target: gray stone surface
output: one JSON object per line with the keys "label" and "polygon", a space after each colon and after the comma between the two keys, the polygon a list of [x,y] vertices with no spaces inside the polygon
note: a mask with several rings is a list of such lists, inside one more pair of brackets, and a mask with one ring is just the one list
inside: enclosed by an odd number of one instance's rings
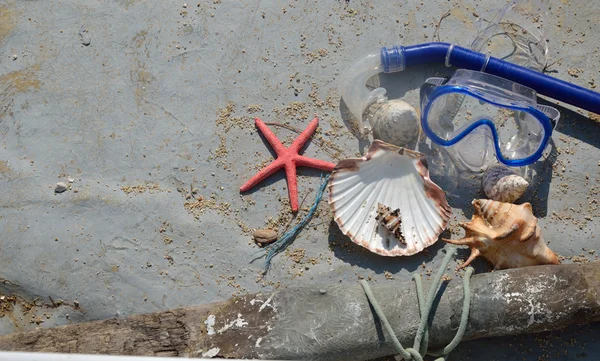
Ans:
{"label": "gray stone surface", "polygon": [[[342,69],[357,56],[385,45],[431,42],[440,17],[450,10],[440,27],[439,40],[467,45],[475,30],[475,15],[498,7],[498,2],[453,0],[424,2],[344,1],[154,1],[132,0],[94,1],[0,1],[0,263],[1,293],[19,298],[12,310],[1,310],[0,333],[148,312],[227,299],[235,294],[305,283],[356,282],[358,277],[369,277],[375,282],[389,282],[385,276],[408,280],[412,273],[434,271],[443,257],[440,242],[425,253],[406,258],[383,258],[360,249],[340,234],[324,201],[319,212],[286,253],[276,256],[271,272],[261,281],[262,260],[251,262],[261,251],[251,240],[251,229],[265,227],[269,217],[281,220],[281,232],[290,217],[284,174],[275,175],[247,194],[239,195],[239,187],[273,156],[253,126],[253,116],[303,129],[314,116],[320,117],[319,135],[305,147],[305,155],[334,162],[363,153],[369,142],[353,136],[336,86]],[[600,123],[588,120],[588,114],[571,107],[560,107],[562,117],[548,161],[536,165],[537,180],[522,200],[531,201],[551,247],[568,262],[595,260],[599,234]],[[549,19],[551,75],[587,87],[595,87],[600,76],[598,25],[600,2],[569,1],[552,2]],[[453,355],[460,360],[547,360],[598,359],[600,351],[595,339],[597,324],[545,335],[466,342]],[[482,196],[477,179],[460,183],[444,171],[444,164],[432,153],[431,178],[446,190],[454,212],[451,228],[471,215],[470,200]],[[418,104],[418,88],[428,76],[452,73],[444,67],[420,67],[380,79],[391,95]],[[320,171],[299,170],[299,192],[307,209],[315,197]],[[271,126],[287,145],[297,134],[287,128]],[[70,188],[60,195],[53,192],[57,182],[65,182]],[[201,203],[185,198],[194,186]],[[490,270],[483,261],[476,262],[478,273]]]}

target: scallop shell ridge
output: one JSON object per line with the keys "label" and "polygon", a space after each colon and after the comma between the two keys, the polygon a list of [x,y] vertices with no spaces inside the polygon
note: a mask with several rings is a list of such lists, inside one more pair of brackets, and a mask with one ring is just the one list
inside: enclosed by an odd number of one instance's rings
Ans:
{"label": "scallop shell ridge", "polygon": [[[334,170],[329,181],[329,203],[336,222],[344,234],[350,237],[352,241],[378,254],[386,256],[398,256],[411,255],[421,251],[437,241],[440,233],[444,230],[451,215],[451,209],[446,200],[444,192],[429,179],[429,173],[423,155],[376,139],[365,157],[340,161]],[[400,217],[396,222],[393,217]]]}

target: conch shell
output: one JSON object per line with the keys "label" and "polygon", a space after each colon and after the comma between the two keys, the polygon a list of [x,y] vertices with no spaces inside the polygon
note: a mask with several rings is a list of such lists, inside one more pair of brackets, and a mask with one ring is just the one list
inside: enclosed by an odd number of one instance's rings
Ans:
{"label": "conch shell", "polygon": [[472,201],[475,212],[470,222],[460,224],[465,230],[466,234],[464,238],[456,240],[442,239],[446,242],[457,245],[468,245],[471,249],[471,254],[467,260],[459,269],[466,267],[477,257],[481,255],[494,265],[495,269],[515,268],[528,266],[560,263],[555,253],[550,250],[545,243],[530,203],[518,205],[482,199]]}
{"label": "conch shell", "polygon": [[490,168],[486,171],[482,180],[482,187],[487,197],[496,201],[513,203],[523,195],[529,184],[525,179],[510,169],[504,166],[499,165]]}

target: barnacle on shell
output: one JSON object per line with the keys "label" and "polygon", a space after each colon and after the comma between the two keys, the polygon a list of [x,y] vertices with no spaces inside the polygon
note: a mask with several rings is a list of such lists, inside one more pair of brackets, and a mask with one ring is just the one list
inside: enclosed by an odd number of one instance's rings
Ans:
{"label": "barnacle on shell", "polygon": [[475,211],[470,222],[460,224],[465,230],[465,237],[457,240],[443,239],[445,242],[457,245],[467,245],[472,249],[469,258],[458,268],[463,268],[469,265],[476,257],[481,256],[488,260],[497,269],[514,268],[537,265],[560,263],[555,253],[550,250],[544,241],[536,218],[533,214],[531,204],[525,203],[518,205],[483,199],[472,201]]}

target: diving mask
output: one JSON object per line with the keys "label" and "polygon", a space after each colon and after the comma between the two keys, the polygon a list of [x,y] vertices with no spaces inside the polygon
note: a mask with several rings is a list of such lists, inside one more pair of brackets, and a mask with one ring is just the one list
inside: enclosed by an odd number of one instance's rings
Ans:
{"label": "diving mask", "polygon": [[537,104],[536,93],[533,89],[503,78],[482,72],[460,69],[446,82],[446,78],[429,78],[421,88],[421,120],[423,131],[434,142],[442,146],[452,147],[463,163],[473,169],[481,168],[490,162],[493,155],[502,163],[508,166],[524,166],[539,160],[561,115],[554,107]]}

